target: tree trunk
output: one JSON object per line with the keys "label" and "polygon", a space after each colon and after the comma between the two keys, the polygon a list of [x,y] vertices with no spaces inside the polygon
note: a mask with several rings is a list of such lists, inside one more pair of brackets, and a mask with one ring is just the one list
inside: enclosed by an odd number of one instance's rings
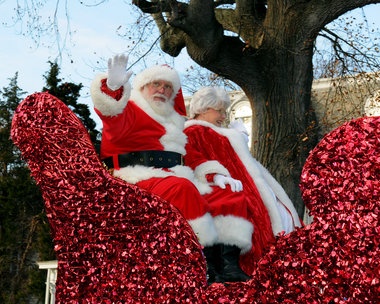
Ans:
{"label": "tree trunk", "polygon": [[[221,76],[234,82],[242,88],[251,103],[253,114],[253,139],[252,152],[254,157],[265,166],[280,183],[291,198],[300,216],[304,214],[304,206],[299,187],[300,175],[309,151],[317,144],[317,131],[318,123],[311,107],[310,95],[313,76],[312,64],[313,44],[318,33],[322,27],[360,2],[373,2],[368,0],[348,4],[344,1],[313,2],[309,1],[288,1],[274,0],[270,2],[244,0],[236,1],[236,9],[215,9],[215,2],[211,0],[192,0],[187,4],[171,1],[161,1],[170,4],[172,11],[171,18],[167,23],[163,22],[162,11],[167,8],[151,6],[162,19],[155,19],[161,33],[161,46],[165,46],[164,51],[175,57],[185,45],[190,57],[201,66]],[[141,0],[135,2],[143,10],[150,2]],[[235,33],[235,35],[225,35],[225,30]]]}
{"label": "tree trunk", "polygon": [[[244,50],[244,43],[239,47],[237,41],[230,38],[225,38],[224,42],[220,48],[216,62],[207,62],[201,61],[202,65],[212,71],[233,81],[241,87],[250,101],[252,109],[252,155],[267,168],[283,187],[293,202],[299,215],[303,216],[305,207],[301,197],[299,186],[300,176],[303,166],[309,152],[318,142],[316,128],[318,124],[314,113],[311,107],[311,89],[313,77],[312,64],[313,46],[305,47],[301,50],[297,50],[295,42],[287,42],[288,48],[280,48],[272,44],[267,46],[258,52],[249,48]],[[230,55],[235,53],[235,57]]]}
{"label": "tree trunk", "polygon": [[256,59],[267,65],[263,68],[264,74],[259,82],[247,80],[246,84],[240,84],[251,102],[253,115],[252,119],[253,135],[252,153],[272,174],[278,180],[294,203],[299,215],[303,217],[304,207],[299,187],[300,175],[309,151],[317,144],[317,136],[315,128],[317,124],[316,118],[311,106],[310,96],[312,81],[312,49],[296,54],[287,50],[277,49],[272,49],[270,56],[267,51],[263,57]]}

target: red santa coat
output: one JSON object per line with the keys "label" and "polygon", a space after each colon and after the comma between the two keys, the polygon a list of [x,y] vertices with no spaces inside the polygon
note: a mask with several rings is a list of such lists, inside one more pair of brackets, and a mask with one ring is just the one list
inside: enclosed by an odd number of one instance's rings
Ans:
{"label": "red santa coat", "polygon": [[[238,197],[242,194],[227,191],[211,185],[205,180],[200,181],[195,177],[192,169],[188,166],[178,165],[171,168],[157,168],[138,165],[132,165],[124,167],[115,166],[114,175],[164,198],[179,209],[197,234],[201,244],[207,246],[219,243],[237,245],[244,252],[248,251],[252,245],[251,240],[253,225],[246,220],[247,208]],[[91,88],[91,92],[96,111],[103,122],[101,153],[102,158],[117,156],[117,155],[136,151],[153,150],[177,152],[182,155],[186,154],[185,146],[188,138],[183,132],[185,119],[174,110],[167,116],[160,115],[154,111],[139,90],[131,90],[129,84],[116,91],[110,91],[106,84],[106,75],[99,75],[94,81]],[[219,197],[217,204],[209,204],[201,194],[213,197],[213,202]]]}
{"label": "red santa coat", "polygon": [[185,123],[185,133],[188,137],[188,142],[186,148],[185,164],[194,169],[195,175],[199,180],[206,180],[208,174],[214,174],[216,173],[230,176],[241,181],[243,185],[243,192],[248,200],[249,212],[248,217],[254,226],[254,233],[252,236],[252,241],[253,245],[252,252],[256,258],[260,257],[264,248],[274,240],[274,236],[283,231],[288,232],[301,225],[298,215],[292,203],[281,186],[262,165],[252,157],[241,133],[232,129],[220,128],[207,122],[199,120],[190,120]]}
{"label": "red santa coat", "polygon": [[[156,113],[137,90],[132,91],[129,84],[116,91],[110,91],[106,85],[106,74],[96,76],[91,87],[92,99],[97,113],[103,122],[101,150],[101,159],[111,157],[130,152],[148,150],[170,151],[185,154],[185,146],[187,138],[183,131],[185,119],[174,110],[169,116],[162,116]],[[217,240],[217,235],[212,218],[209,212],[207,203],[200,194],[211,192],[211,187],[206,183],[198,181],[194,176],[192,169],[186,166],[180,165],[170,168],[157,168],[138,165],[122,167],[115,166],[114,175],[151,192],[167,200],[179,209],[198,236],[200,243],[205,246],[213,245]]]}

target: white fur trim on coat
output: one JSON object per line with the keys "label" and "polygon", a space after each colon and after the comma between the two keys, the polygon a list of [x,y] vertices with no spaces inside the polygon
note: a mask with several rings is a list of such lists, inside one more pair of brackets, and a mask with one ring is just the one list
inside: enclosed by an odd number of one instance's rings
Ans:
{"label": "white fur trim on coat", "polygon": [[252,236],[254,229],[253,224],[247,220],[243,218],[230,215],[224,216],[221,215],[214,218],[214,221],[218,235],[218,243],[228,245],[235,245],[241,249],[241,254],[248,252],[252,247]]}
{"label": "white fur trim on coat", "polygon": [[104,73],[96,76],[93,81],[90,89],[92,100],[96,109],[100,111],[104,116],[115,116],[121,114],[126,106],[128,102],[131,92],[131,87],[128,81],[123,87],[123,94],[120,100],[118,101],[106,94],[101,91],[101,80],[106,79],[108,75]]}
{"label": "white fur trim on coat", "polygon": [[[276,204],[279,210],[280,215],[283,220],[283,230],[287,233],[291,232],[290,225],[289,221],[292,221],[292,224],[296,227],[301,227],[302,225],[299,218],[298,214],[292,202],[283,188],[279,183],[261,163],[254,159],[257,165],[260,169],[260,171],[265,181],[273,191],[278,200],[276,198]],[[289,215],[289,211],[291,215],[291,219],[290,219],[285,215]]]}
{"label": "white fur trim on coat", "polygon": [[165,151],[170,151],[179,153],[185,155],[186,153],[185,146],[187,142],[187,136],[183,133],[185,118],[176,112],[173,107],[172,111],[167,116],[163,116],[155,112],[150,105],[144,98],[139,90],[133,89],[131,93],[130,99],[134,101],[136,105],[142,109],[145,113],[155,120],[165,128],[166,132],[160,139],[161,144],[163,145]]}
{"label": "white fur trim on coat", "polygon": [[212,216],[208,213],[207,212],[204,216],[197,218],[193,220],[189,220],[188,222],[191,227],[196,235],[200,244],[203,246],[211,246],[216,244],[218,239],[217,230],[216,230]]}
{"label": "white fur trim on coat", "polygon": [[195,168],[194,173],[196,177],[197,178],[203,182],[207,182],[206,175],[214,173],[219,174],[230,177],[230,174],[228,170],[222,165],[217,161],[213,160],[214,161],[208,161],[201,164]]}
{"label": "white fur trim on coat", "polygon": [[293,222],[296,227],[300,227],[301,225],[298,214],[297,213],[292,202],[282,187],[274,178],[251,154],[249,150],[242,134],[234,129],[221,128],[205,121],[197,120],[190,120],[185,123],[185,128],[195,125],[199,125],[211,128],[216,132],[228,138],[233,148],[251,176],[255,183],[265,206],[268,212],[271,222],[272,230],[275,235],[283,231],[287,230],[285,226],[289,219],[285,219],[281,218],[286,214],[279,211],[279,207],[276,195],[289,212],[285,213],[292,217]]}
{"label": "white fur trim on coat", "polygon": [[154,177],[160,177],[162,178],[170,176],[176,176],[185,178],[192,182],[196,187],[201,194],[211,193],[212,189],[207,183],[199,181],[195,176],[191,168],[186,166],[178,165],[172,168],[168,171],[158,168],[157,168],[138,165],[134,166],[127,166],[114,171],[114,176],[122,179],[129,183],[134,184],[147,179]]}

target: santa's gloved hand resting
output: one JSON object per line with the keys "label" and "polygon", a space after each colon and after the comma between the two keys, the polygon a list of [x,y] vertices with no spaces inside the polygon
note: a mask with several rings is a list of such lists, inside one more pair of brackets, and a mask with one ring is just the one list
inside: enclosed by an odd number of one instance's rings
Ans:
{"label": "santa's gloved hand resting", "polygon": [[225,189],[226,187],[226,185],[230,185],[232,191],[235,192],[239,192],[243,190],[243,186],[240,180],[232,179],[234,178],[229,177],[219,174],[215,174],[214,178],[213,178],[215,185],[219,186],[220,188]]}

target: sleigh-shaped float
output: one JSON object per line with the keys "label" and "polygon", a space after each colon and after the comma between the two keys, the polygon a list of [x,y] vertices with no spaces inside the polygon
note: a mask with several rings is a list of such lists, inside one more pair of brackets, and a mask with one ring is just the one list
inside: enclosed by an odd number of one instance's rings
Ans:
{"label": "sleigh-shaped float", "polygon": [[61,101],[47,93],[37,93],[27,97],[19,106],[14,116],[12,128],[12,138],[30,167],[31,174],[41,189],[58,259],[58,276],[56,284],[56,303],[376,303],[380,292],[379,273],[379,261],[380,153],[380,117],[365,117],[347,123],[327,135],[311,153],[304,167],[300,185],[304,200],[314,218],[313,223],[286,236],[282,236],[254,266],[251,280],[243,283],[219,284],[207,285],[205,260],[196,237],[180,213],[164,200],[111,176],[99,159],[85,129],[79,120]]}

